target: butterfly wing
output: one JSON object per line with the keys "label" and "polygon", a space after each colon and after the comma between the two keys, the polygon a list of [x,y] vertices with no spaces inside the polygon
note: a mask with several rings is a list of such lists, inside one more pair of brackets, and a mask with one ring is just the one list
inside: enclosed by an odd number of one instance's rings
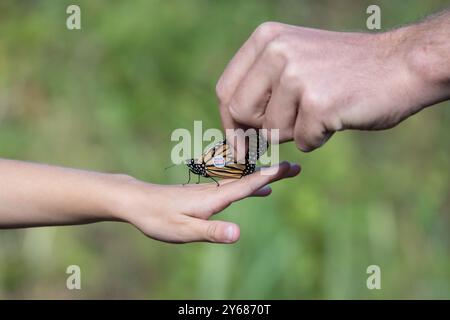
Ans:
{"label": "butterfly wing", "polygon": [[[246,155],[245,160],[243,163],[236,161],[233,157],[233,151],[231,146],[225,141],[216,144],[207,150],[196,162],[196,163],[204,165],[204,176],[213,178],[232,179],[239,179],[244,176],[253,173],[256,169],[256,161],[260,156],[260,155],[266,151],[266,144],[264,143],[262,149],[260,146],[260,141],[258,137],[256,145],[253,150],[249,150]],[[223,160],[225,163],[217,166],[217,160]]]}
{"label": "butterfly wing", "polygon": [[214,166],[214,164],[210,165],[206,165],[206,172],[209,176],[226,179],[227,178],[235,179],[239,179],[244,176],[250,174],[254,172],[256,167],[254,164],[247,163],[243,164],[230,162],[232,163],[226,163],[225,166],[221,167]]}

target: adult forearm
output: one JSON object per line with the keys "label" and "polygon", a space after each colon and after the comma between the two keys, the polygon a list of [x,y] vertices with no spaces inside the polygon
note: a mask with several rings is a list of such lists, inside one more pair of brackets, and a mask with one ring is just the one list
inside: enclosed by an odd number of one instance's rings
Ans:
{"label": "adult forearm", "polygon": [[114,202],[115,182],[118,178],[113,175],[24,162],[0,159],[0,228],[28,227],[32,226],[77,224],[93,222],[103,220],[114,220],[113,212]]}

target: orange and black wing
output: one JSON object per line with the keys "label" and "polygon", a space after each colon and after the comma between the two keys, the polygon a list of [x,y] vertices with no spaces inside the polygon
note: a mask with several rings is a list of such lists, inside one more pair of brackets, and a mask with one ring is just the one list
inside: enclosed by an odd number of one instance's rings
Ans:
{"label": "orange and black wing", "polygon": [[215,145],[205,152],[202,156],[201,162],[206,165],[213,165],[214,156],[215,157],[222,157],[227,160],[231,159],[232,155],[230,146],[224,141]]}
{"label": "orange and black wing", "polygon": [[[233,156],[233,149],[224,141],[215,145],[206,151],[198,161],[199,163],[204,164],[206,173],[209,177],[227,179],[239,179],[244,176],[253,173],[256,168],[255,162],[263,152],[256,147],[255,151],[246,153],[245,163],[236,162]],[[225,165],[221,166],[214,164],[218,157],[222,157],[225,161]]]}
{"label": "orange and black wing", "polygon": [[207,165],[206,165],[205,169],[207,174],[212,177],[222,178],[225,179],[229,178],[233,179],[237,179],[241,178],[244,174],[246,168],[246,164],[231,163],[227,163],[226,165],[222,167],[217,167],[213,165],[215,164]]}

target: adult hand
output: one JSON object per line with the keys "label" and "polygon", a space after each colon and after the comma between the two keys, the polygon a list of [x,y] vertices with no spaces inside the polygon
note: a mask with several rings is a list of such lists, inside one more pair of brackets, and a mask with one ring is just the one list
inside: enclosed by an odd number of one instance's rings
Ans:
{"label": "adult hand", "polygon": [[392,127],[424,107],[450,98],[450,46],[448,42],[450,35],[450,18],[448,13],[427,22],[380,34],[335,32],[305,28],[270,22],[260,25],[234,56],[219,80],[216,89],[220,104],[222,123],[225,128],[256,128],[279,129],[281,142],[295,140],[298,148],[304,151],[311,151],[326,142],[334,132],[346,129],[378,130]]}

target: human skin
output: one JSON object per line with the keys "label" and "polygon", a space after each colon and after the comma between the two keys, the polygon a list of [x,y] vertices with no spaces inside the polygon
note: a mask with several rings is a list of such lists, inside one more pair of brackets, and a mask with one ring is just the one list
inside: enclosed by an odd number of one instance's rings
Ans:
{"label": "human skin", "polygon": [[0,159],[0,228],[14,228],[81,224],[105,221],[117,221],[130,223],[151,238],[167,242],[180,243],[198,241],[204,241],[222,243],[232,243],[238,241],[240,234],[239,227],[234,223],[209,219],[212,215],[221,211],[234,202],[250,196],[268,196],[271,192],[269,183],[282,179],[295,176],[301,171],[298,165],[284,162],[277,166],[260,169],[265,170],[264,174],[257,172],[238,180],[221,180],[219,188],[216,183],[192,185],[159,185],[140,181],[128,175],[100,173],[19,161]]}
{"label": "human skin", "polygon": [[450,98],[450,11],[444,11],[419,23],[382,33],[359,33],[337,32],[306,28],[270,22],[260,25],[231,60],[217,83],[216,90],[219,99],[222,122],[225,129],[249,128],[279,129],[280,142],[294,140],[300,150],[309,152],[323,145],[335,132],[348,129],[371,130],[388,129],[426,107]]}

